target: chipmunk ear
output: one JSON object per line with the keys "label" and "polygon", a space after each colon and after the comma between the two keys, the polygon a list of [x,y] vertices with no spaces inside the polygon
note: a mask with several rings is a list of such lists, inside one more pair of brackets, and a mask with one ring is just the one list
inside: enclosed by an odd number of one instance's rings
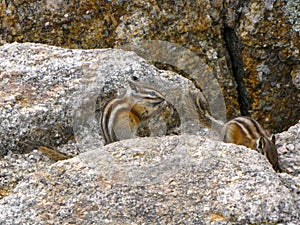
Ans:
{"label": "chipmunk ear", "polygon": [[263,137],[260,137],[257,141],[256,146],[256,150],[259,152],[263,154],[263,150],[265,146],[265,141]]}
{"label": "chipmunk ear", "polygon": [[276,139],[276,137],[273,133],[271,136],[271,140],[274,145],[275,145]]}
{"label": "chipmunk ear", "polygon": [[132,91],[137,92],[139,92],[140,88],[137,82],[135,81],[129,80],[128,82],[130,87]]}

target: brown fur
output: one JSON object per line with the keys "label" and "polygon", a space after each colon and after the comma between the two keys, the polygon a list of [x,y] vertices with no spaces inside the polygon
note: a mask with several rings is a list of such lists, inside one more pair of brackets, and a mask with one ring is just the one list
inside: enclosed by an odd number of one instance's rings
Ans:
{"label": "brown fur", "polygon": [[233,143],[238,145],[242,145],[255,150],[266,156],[268,160],[272,165],[275,170],[280,172],[282,171],[278,163],[278,153],[275,144],[275,136],[272,134],[271,139],[268,132],[264,130],[262,126],[258,122],[253,119],[249,117],[238,117],[226,123],[222,131],[223,141],[229,143]]}

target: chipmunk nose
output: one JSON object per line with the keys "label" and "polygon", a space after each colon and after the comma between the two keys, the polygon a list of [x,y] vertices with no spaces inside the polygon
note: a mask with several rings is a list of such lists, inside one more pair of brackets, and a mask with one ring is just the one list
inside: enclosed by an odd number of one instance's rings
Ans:
{"label": "chipmunk nose", "polygon": [[159,107],[166,107],[164,106],[165,104],[165,100],[161,99],[161,100],[156,99],[158,100],[154,101],[151,103],[149,104],[152,105],[154,107],[158,106]]}

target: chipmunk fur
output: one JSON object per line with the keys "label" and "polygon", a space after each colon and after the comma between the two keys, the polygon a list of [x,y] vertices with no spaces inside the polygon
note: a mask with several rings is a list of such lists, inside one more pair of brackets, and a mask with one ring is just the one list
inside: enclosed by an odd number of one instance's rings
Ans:
{"label": "chipmunk fur", "polygon": [[275,171],[281,172],[282,171],[279,165],[278,160],[278,153],[275,144],[276,139],[275,135],[271,135],[265,130],[263,128],[257,121],[252,118],[248,117],[238,117],[232,120],[231,120],[225,124],[222,130],[221,136],[222,136],[224,142],[237,144],[238,145],[243,145],[249,148],[253,149],[266,156],[266,157],[271,164]]}
{"label": "chipmunk fur", "polygon": [[166,101],[164,96],[157,90],[149,86],[145,85],[140,82],[133,81],[129,81],[129,88],[125,94],[112,100],[105,106],[100,119],[100,127],[106,144],[108,144],[120,140],[132,138],[136,137],[136,134],[139,127],[150,118],[155,115],[163,109],[166,105]]}

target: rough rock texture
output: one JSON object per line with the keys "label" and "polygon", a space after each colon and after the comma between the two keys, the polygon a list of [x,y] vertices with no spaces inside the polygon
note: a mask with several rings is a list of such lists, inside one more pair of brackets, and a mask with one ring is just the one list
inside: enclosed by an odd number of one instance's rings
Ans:
{"label": "rough rock texture", "polygon": [[[122,47],[126,44],[142,40],[159,40],[175,43],[190,50],[204,62],[218,80],[227,104],[228,119],[238,114],[251,115],[267,126],[273,133],[285,130],[299,120],[300,107],[299,74],[299,44],[300,37],[299,0],[288,0],[270,1],[252,0],[244,1],[238,0],[160,1],[149,0],[117,1],[80,1],[76,0],[71,2],[46,0],[38,1],[21,1],[1,0],[0,5],[0,42],[38,42],[71,48],[89,48]],[[177,63],[169,65],[191,79],[202,89],[206,89],[202,82],[201,68],[199,74],[191,74]],[[162,67],[170,62],[159,57],[155,57]],[[187,64],[194,66],[196,61]],[[183,57],[182,60],[191,60]]]}
{"label": "rough rock texture", "polygon": [[5,157],[1,158],[0,165],[1,170],[0,173],[0,198],[10,194],[17,184],[21,181],[29,174],[40,170],[48,166],[53,163],[48,157],[40,152],[35,150],[27,154],[7,154]]}
{"label": "rough rock texture", "polygon": [[[293,118],[299,120],[300,93],[296,85],[293,84],[292,75],[296,73],[296,69],[300,62],[299,13],[299,1],[290,1],[249,1],[248,6],[244,7],[240,15],[241,19],[237,32],[243,47],[242,51],[244,67],[248,75],[244,77],[245,86],[249,91],[250,98],[253,100],[251,107],[253,117],[258,118],[263,118],[274,126],[277,126],[277,131],[286,129],[288,124],[293,125],[290,122],[286,123],[278,116],[282,113],[282,118]],[[288,110],[283,112],[282,107]]]}
{"label": "rough rock texture", "polygon": [[[34,149],[38,146],[45,146],[54,148],[68,142],[74,142],[74,138],[85,146],[84,138],[89,135],[94,135],[94,144],[100,145],[103,141],[100,137],[96,111],[100,109],[107,101],[126,88],[127,80],[136,78],[160,90],[178,113],[180,117],[180,121],[173,120],[175,124],[181,123],[181,132],[186,133],[195,133],[199,128],[208,125],[206,119],[201,117],[201,107],[195,100],[203,97],[200,91],[194,87],[191,81],[174,73],[159,70],[134,53],[121,50],[106,49],[102,50],[72,50],[38,44],[14,44],[1,45],[0,53],[0,152],[2,156],[8,151],[23,153]],[[219,112],[223,112],[222,120],[226,117],[225,107],[221,111],[219,106],[223,105],[218,101],[209,100],[208,111],[210,106],[218,106]],[[161,135],[166,134],[169,128],[168,124],[155,122],[163,127],[156,128]]]}
{"label": "rough rock texture", "polygon": [[287,131],[280,133],[276,135],[276,145],[278,149],[279,157],[279,161],[282,168],[284,168],[285,172],[279,175],[281,180],[289,189],[298,208],[299,213],[300,211],[300,121],[294,126],[290,127]]}
{"label": "rough rock texture", "polygon": [[[43,223],[58,224],[152,224],[156,223],[165,224],[232,224],[252,224],[271,223],[294,224],[298,223],[300,205],[299,198],[295,201],[293,194],[299,195],[298,191],[292,192],[273,170],[267,160],[261,155],[244,147],[207,140],[199,136],[184,135],[154,138],[133,139],[114,143],[82,154],[72,159],[56,163],[49,167],[40,170],[25,177],[11,193],[0,201],[0,218],[1,224],[39,224]],[[290,179],[284,176],[290,183],[295,183],[290,188],[299,188],[299,179]]]}
{"label": "rough rock texture", "polygon": [[278,151],[281,156],[280,159],[280,163],[286,170],[289,173],[296,176],[299,176],[300,168],[300,121],[294,126],[290,127],[287,131],[280,133],[276,135],[276,144],[278,148]]}
{"label": "rough rock texture", "polygon": [[[280,163],[285,172],[281,174],[276,174],[267,160],[256,152],[243,147],[213,141],[213,134],[200,128],[207,123],[201,118],[203,106],[195,104],[193,98],[203,97],[200,91],[194,87],[192,82],[174,73],[158,70],[134,53],[116,49],[90,50],[70,50],[38,44],[13,44],[0,46],[0,149],[2,155],[7,154],[0,160],[0,224],[143,224],[247,224],[275,223],[282,224],[298,224],[300,215],[300,123],[277,135]],[[161,90],[179,113],[182,133],[198,133],[198,135],[188,135],[137,139],[118,142],[103,147],[102,140],[98,132],[96,111],[109,99],[123,91],[127,80],[136,77]],[[55,164],[43,154],[34,149],[41,145],[56,148],[60,151],[76,157]],[[212,98],[207,103],[210,109],[216,110],[219,102]]]}

